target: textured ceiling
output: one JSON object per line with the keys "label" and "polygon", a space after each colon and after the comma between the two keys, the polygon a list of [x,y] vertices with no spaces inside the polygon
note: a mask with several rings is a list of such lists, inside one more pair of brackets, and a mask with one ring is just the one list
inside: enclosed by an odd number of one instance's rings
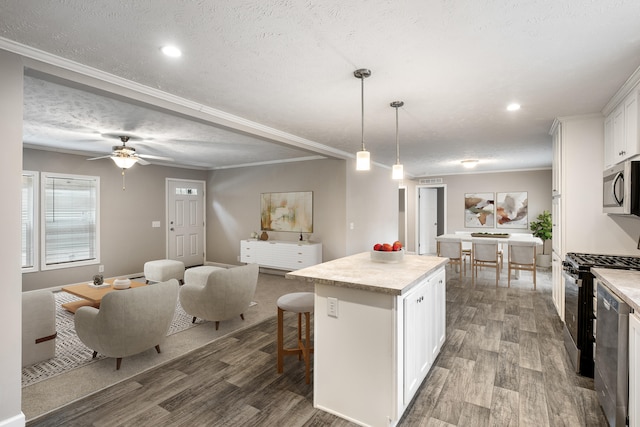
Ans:
{"label": "textured ceiling", "polygon": [[[395,162],[395,111],[388,103],[399,99],[406,104],[399,110],[400,160],[413,177],[463,172],[459,162],[465,158],[479,158],[478,171],[545,168],[551,165],[550,127],[554,117],[598,112],[640,64],[640,3],[636,0],[586,1],[582,0],[480,1],[419,0],[229,1],[47,1],[4,0],[0,5],[0,47],[24,54],[24,45],[58,56],[72,70],[78,63],[219,111],[241,120],[298,138],[298,146],[273,145],[265,139],[178,117],[111,98],[29,76],[25,80],[25,143],[30,146],[50,146],[91,155],[108,153],[116,141],[104,136],[126,133],[138,137],[132,143],[140,153],[173,157],[176,164],[213,168],[310,157],[316,149],[342,158],[358,151],[361,137],[360,81],[353,76],[354,69],[370,68],[373,76],[365,80],[365,143],[375,162],[389,166]],[[172,42],[183,49],[183,57],[172,60],[161,55],[158,47]],[[521,111],[510,113],[504,107],[513,100],[523,105]]]}

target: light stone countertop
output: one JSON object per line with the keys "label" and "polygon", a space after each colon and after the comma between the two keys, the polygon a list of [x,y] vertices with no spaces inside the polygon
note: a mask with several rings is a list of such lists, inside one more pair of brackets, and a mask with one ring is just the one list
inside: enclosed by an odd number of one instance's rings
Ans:
{"label": "light stone countertop", "polygon": [[590,269],[594,275],[605,283],[618,297],[622,299],[634,309],[636,313],[640,313],[640,271],[612,269],[600,268]]}
{"label": "light stone countertop", "polygon": [[358,289],[394,295],[402,295],[440,267],[447,264],[449,258],[444,258],[431,256],[405,255],[401,262],[393,263],[375,262],[371,260],[370,252],[363,252],[287,273],[285,278],[310,281],[322,284]]}

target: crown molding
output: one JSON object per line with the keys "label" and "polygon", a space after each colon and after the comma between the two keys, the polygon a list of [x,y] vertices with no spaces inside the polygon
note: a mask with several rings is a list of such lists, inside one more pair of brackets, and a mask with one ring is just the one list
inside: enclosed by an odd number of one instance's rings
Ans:
{"label": "crown molding", "polygon": [[261,138],[333,158],[355,158],[355,154],[349,153],[288,133],[225,112],[154,88],[137,83],[83,64],[57,56],[47,52],[0,37],[0,48],[19,55],[23,57],[25,67],[44,73],[90,86],[112,92],[198,119],[203,120],[215,126]]}

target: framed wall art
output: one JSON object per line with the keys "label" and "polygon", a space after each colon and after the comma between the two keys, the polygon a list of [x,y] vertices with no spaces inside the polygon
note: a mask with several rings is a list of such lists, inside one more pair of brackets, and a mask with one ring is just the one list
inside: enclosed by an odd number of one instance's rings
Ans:
{"label": "framed wall art", "polygon": [[261,193],[261,230],[270,231],[278,231],[304,233],[313,233],[313,192],[297,192]]}
{"label": "framed wall art", "polygon": [[496,228],[528,229],[528,194],[525,190],[524,192],[498,192],[496,199]]}
{"label": "framed wall art", "polygon": [[495,221],[495,214],[494,193],[465,193],[464,206],[464,219],[465,227],[474,228],[493,228]]}

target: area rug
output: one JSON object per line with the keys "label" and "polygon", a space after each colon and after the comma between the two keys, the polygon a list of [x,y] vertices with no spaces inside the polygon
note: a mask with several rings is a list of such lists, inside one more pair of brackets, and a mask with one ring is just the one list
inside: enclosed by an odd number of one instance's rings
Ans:
{"label": "area rug", "polygon": [[[79,300],[79,298],[65,292],[55,292],[56,308],[56,329],[57,333],[56,344],[56,356],[51,359],[22,368],[22,388],[67,372],[74,369],[93,363],[106,357],[99,354],[94,360],[92,350],[87,347],[79,340],[74,327],[74,315],[62,308],[60,304]],[[196,323],[192,323],[193,317],[185,312],[178,300],[174,317],[167,334],[168,336],[202,324],[202,320],[198,319]],[[253,301],[250,305],[256,305]]]}

